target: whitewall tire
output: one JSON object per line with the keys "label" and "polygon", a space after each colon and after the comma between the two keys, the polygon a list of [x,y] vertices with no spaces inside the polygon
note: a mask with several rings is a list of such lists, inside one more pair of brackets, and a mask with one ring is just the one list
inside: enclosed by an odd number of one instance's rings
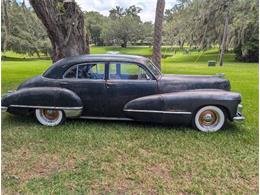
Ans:
{"label": "whitewall tire", "polygon": [[205,132],[215,132],[219,130],[224,126],[226,119],[225,114],[223,111],[223,110],[216,106],[205,106],[198,110],[193,119],[193,125],[199,130]]}
{"label": "whitewall tire", "polygon": [[60,124],[64,121],[65,117],[63,111],[59,110],[43,109],[36,109],[35,111],[35,115],[39,123],[46,126],[56,126]]}

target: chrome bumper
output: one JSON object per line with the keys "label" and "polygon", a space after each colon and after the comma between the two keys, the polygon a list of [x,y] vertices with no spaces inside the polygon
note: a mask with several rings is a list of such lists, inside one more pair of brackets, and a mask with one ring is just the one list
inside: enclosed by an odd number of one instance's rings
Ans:
{"label": "chrome bumper", "polygon": [[245,120],[245,118],[242,114],[242,109],[243,107],[240,103],[237,108],[237,112],[235,117],[232,119],[235,121],[241,121]]}
{"label": "chrome bumper", "polygon": [[[16,91],[17,90],[8,90],[8,92],[2,95],[1,100],[10,94]],[[8,108],[9,107],[3,106],[1,106],[1,112],[7,112]]]}
{"label": "chrome bumper", "polygon": [[1,107],[1,112],[7,112],[8,107],[2,106]]}

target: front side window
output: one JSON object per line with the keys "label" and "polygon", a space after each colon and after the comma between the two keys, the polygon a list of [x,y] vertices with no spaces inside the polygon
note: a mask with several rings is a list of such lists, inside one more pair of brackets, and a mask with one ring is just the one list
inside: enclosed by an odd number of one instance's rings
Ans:
{"label": "front side window", "polygon": [[94,79],[103,80],[105,75],[105,64],[103,63],[90,63],[86,64],[83,64],[75,65],[66,71],[63,77],[63,78],[74,79]]}
{"label": "front side window", "polygon": [[148,72],[138,65],[133,63],[127,63],[113,62],[115,63],[110,63],[109,68],[109,78],[112,80],[151,80],[152,77],[151,76]]}

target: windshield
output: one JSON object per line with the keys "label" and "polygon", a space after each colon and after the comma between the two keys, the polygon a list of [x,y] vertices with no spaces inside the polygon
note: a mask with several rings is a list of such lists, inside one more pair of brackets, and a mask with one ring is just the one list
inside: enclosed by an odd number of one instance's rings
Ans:
{"label": "windshield", "polygon": [[149,69],[156,77],[157,79],[161,74],[161,73],[159,69],[153,64],[151,60],[148,60],[146,64]]}

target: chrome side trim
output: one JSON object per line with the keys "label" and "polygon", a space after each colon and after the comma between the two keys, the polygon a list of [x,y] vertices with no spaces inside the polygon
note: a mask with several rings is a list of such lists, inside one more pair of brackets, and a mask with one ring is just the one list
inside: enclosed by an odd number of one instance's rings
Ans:
{"label": "chrome side trim", "polygon": [[166,111],[152,110],[142,110],[128,109],[124,109],[124,111],[129,112],[140,112],[151,113],[155,113],[170,114],[193,114],[190,112],[175,111]]}
{"label": "chrome side trim", "polygon": [[61,107],[45,106],[38,106],[22,105],[10,105],[10,107],[23,108],[29,108],[46,109],[50,109],[63,110],[66,116],[66,117],[71,118],[79,117],[81,114],[83,107]]}
{"label": "chrome side trim", "polygon": [[63,109],[64,112],[67,118],[75,118],[80,116],[82,112],[82,109]]}
{"label": "chrome side trim", "polygon": [[82,116],[79,118],[83,119],[87,119],[102,120],[113,120],[128,121],[133,121],[133,119],[127,118],[112,117],[98,117],[86,116]]}
{"label": "chrome side trim", "polygon": [[1,112],[7,112],[8,107],[2,106],[1,107]]}
{"label": "chrome side trim", "polygon": [[61,107],[47,106],[37,106],[23,105],[10,105],[10,107],[14,107],[27,108],[35,108],[50,109],[61,109],[64,110],[62,109],[71,110],[83,109],[83,107]]}

